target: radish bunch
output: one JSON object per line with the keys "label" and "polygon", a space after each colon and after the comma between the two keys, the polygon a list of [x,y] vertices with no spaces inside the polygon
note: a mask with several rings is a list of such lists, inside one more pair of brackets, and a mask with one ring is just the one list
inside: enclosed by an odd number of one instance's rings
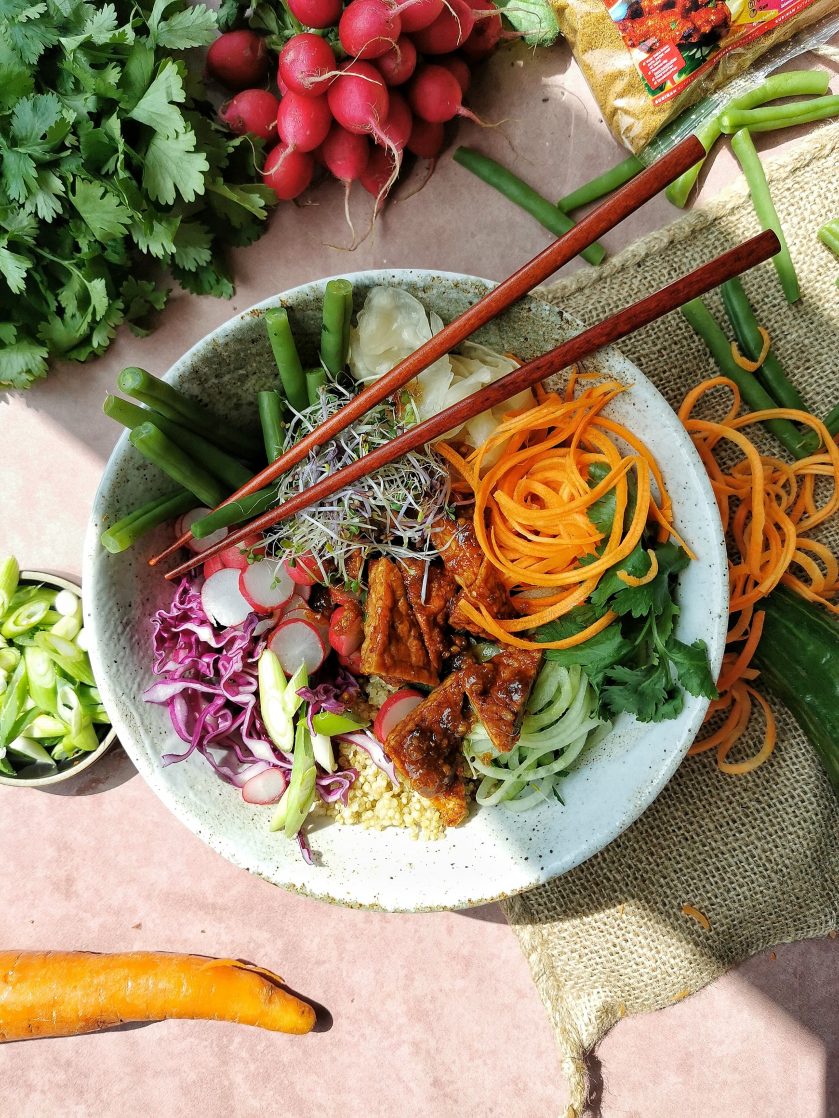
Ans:
{"label": "radish bunch", "polygon": [[288,8],[305,29],[289,35],[276,59],[276,92],[265,88],[272,59],[262,36],[249,29],[226,32],[211,47],[206,61],[209,74],[236,94],[220,109],[219,119],[237,134],[253,133],[270,145],[263,169],[263,179],[283,201],[296,198],[309,186],[319,165],[349,188],[356,180],[381,203],[400,173],[404,152],[434,161],[445,144],[445,124],[459,116],[472,116],[462,103],[471,81],[471,68],[492,54],[503,35],[501,17],[491,0],[349,0],[289,0]]}

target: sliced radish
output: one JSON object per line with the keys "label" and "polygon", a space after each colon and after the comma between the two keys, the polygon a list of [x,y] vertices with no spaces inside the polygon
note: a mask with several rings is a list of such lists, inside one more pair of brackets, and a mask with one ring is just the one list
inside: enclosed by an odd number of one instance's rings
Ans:
{"label": "sliced radish", "polygon": [[183,534],[183,513],[175,519],[173,528],[175,537],[178,540]]}
{"label": "sliced radish", "polygon": [[322,576],[318,565],[311,553],[305,553],[292,559],[285,560],[284,564],[289,575],[294,582],[302,586],[310,586],[320,581]]}
{"label": "sliced radish", "polygon": [[322,664],[329,652],[325,641],[316,627],[307,621],[297,618],[281,621],[269,639],[267,647],[275,653],[285,674],[289,677],[303,665],[311,676]]}
{"label": "sliced radish", "polygon": [[248,556],[254,552],[258,552],[262,549],[263,541],[256,535],[247,537],[238,543],[233,544],[219,553],[225,567],[232,567],[242,569],[249,565]]}
{"label": "sliced radish", "polygon": [[206,560],[203,565],[203,572],[205,579],[225,568],[221,555],[215,555]]}
{"label": "sliced radish", "polygon": [[314,612],[305,602],[284,611],[283,620],[302,620],[313,626],[318,632],[324,642],[328,646],[329,619],[326,615]]}
{"label": "sliced radish", "polygon": [[[187,542],[187,547],[194,553],[198,554],[225,539],[229,532],[228,527],[223,527],[201,539],[190,538]],[[184,514],[179,518],[177,531],[179,536],[190,531],[194,523],[210,513],[211,509],[204,507],[198,507]]]}
{"label": "sliced radish", "polygon": [[261,619],[254,628],[253,633],[255,639],[273,630],[279,622],[281,618],[280,612],[272,612],[271,614]]}
{"label": "sliced radish", "polygon": [[336,608],[331,615],[328,636],[331,647],[340,655],[349,656],[361,647],[364,637],[364,630],[363,623],[358,606],[342,606]]}
{"label": "sliced radish", "polygon": [[374,736],[384,745],[388,736],[396,727],[401,722],[424,700],[425,696],[418,692],[410,689],[403,689],[393,694],[384,702],[377,715],[373,727]]}
{"label": "sliced radish", "polygon": [[283,565],[275,561],[266,559],[251,564],[241,570],[239,586],[243,595],[256,611],[262,613],[269,613],[285,605],[293,596],[295,585],[288,575]]}
{"label": "sliced radish", "polygon": [[224,568],[207,578],[201,590],[202,605],[208,617],[222,627],[239,626],[253,611],[251,606],[239,590],[239,571],[232,568]]}
{"label": "sliced radish", "polygon": [[266,805],[278,802],[287,786],[287,779],[283,770],[276,767],[271,767],[250,778],[242,788],[242,795],[244,800],[249,803],[259,805]]}

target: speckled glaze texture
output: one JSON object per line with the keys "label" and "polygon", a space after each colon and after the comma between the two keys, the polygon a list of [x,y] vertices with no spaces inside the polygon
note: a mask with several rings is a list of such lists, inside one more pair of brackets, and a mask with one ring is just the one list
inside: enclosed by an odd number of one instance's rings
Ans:
{"label": "speckled glaze texture", "polygon": [[[436,842],[416,841],[400,830],[380,832],[326,823],[312,826],[313,867],[303,863],[296,846],[267,831],[271,809],[247,806],[237,790],[222,783],[199,756],[164,769],[160,755],[180,747],[164,708],[144,704],[141,693],[150,682],[150,616],[170,600],[173,588],[145,560],[170,539],[170,528],[161,528],[133,550],[115,557],[97,546],[100,530],[146,499],[171,487],[157,471],[142,460],[123,435],[108,462],[96,498],[87,535],[85,561],[85,621],[92,636],[91,656],[103,697],[125,749],[157,795],[195,833],[233,863],[284,887],[343,905],[408,911],[475,906],[533,887],[569,870],[604,847],[646,809],[678,766],[701,724],[708,701],[687,696],[683,713],[676,721],[644,726],[625,716],[564,783],[565,806],[555,803],[518,815],[499,810],[474,811],[467,823]],[[672,496],[678,528],[700,556],[681,577],[679,635],[684,640],[706,639],[714,672],[721,662],[727,617],[727,583],[722,532],[712,492],[696,452],[670,407],[637,368],[612,349],[601,352],[592,366],[632,387],[611,405],[611,414],[643,437],[658,460]],[[287,306],[305,365],[315,363],[324,279],[294,289],[243,312],[199,342],[167,373],[167,378],[201,403],[258,436],[254,393],[276,384],[276,373],[262,318],[268,307]],[[530,296],[475,336],[477,340],[529,359],[557,345],[578,329],[575,322],[547,303]],[[399,284],[448,322],[491,287],[486,280],[445,273],[381,270],[352,275],[357,311],[372,285]]]}

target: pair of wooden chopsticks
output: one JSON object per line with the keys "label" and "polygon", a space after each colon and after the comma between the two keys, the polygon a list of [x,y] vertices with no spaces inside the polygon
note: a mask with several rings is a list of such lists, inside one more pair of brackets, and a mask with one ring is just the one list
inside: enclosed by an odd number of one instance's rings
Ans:
{"label": "pair of wooden chopsticks", "polygon": [[[230,533],[224,540],[165,574],[169,579],[182,575],[223,549],[292,516],[413,449],[430,442],[477,415],[528,388],[774,255],[781,248],[775,234],[768,230],[725,253],[691,273],[526,364],[368,454]],[[313,449],[325,443],[376,404],[403,387],[418,374],[520,298],[643,204],[701,158],[704,150],[695,137],[689,137],[660,160],[648,167],[567,233],[489,293],[376,382],[370,385],[231,496],[225,504],[262,488],[301,461]],[[187,541],[188,535],[149,561],[153,566]]]}

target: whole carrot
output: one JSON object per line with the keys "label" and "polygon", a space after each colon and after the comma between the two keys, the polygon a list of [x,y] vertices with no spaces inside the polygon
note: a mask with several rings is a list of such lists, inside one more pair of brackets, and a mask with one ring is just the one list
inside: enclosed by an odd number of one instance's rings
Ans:
{"label": "whole carrot", "polygon": [[269,971],[233,960],[154,952],[121,953],[1,951],[0,956],[0,1042],[39,1037],[55,1037],[87,1033],[125,1023],[174,1019],[225,1020],[280,1032],[303,1034],[311,1031],[316,1019],[312,1007],[281,988],[282,979]]}

